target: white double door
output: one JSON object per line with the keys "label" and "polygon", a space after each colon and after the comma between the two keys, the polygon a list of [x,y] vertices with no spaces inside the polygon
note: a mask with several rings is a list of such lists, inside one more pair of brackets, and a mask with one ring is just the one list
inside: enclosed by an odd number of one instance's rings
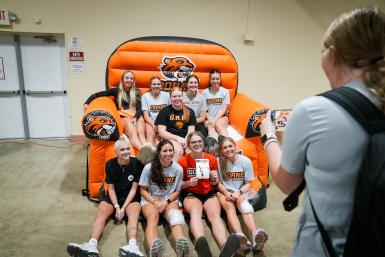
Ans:
{"label": "white double door", "polygon": [[69,107],[67,93],[66,59],[64,37],[63,35],[48,36],[44,35],[22,34],[15,34],[0,32],[0,139],[35,138],[65,138],[69,137]]}

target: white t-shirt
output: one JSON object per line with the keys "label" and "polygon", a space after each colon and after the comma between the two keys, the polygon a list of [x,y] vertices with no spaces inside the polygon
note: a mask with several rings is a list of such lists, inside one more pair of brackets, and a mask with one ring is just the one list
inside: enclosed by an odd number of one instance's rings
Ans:
{"label": "white t-shirt", "polygon": [[142,110],[144,111],[148,111],[150,118],[154,121],[155,121],[157,116],[161,109],[165,107],[170,104],[170,97],[169,93],[162,91],[161,91],[158,97],[154,97],[151,92],[149,92],[145,93],[142,97]]}
{"label": "white t-shirt", "polygon": [[[154,197],[158,199],[164,199],[168,196],[177,191],[180,191],[182,183],[183,177],[183,169],[178,163],[173,161],[171,165],[167,168],[163,168],[163,178],[165,182],[166,187],[164,189],[160,189],[157,184],[153,183],[151,179],[151,171],[150,169],[152,164],[148,163],[143,169],[139,182],[139,185],[148,187],[148,192]],[[141,199],[141,207],[148,203],[142,196]]]}
{"label": "white t-shirt", "polygon": [[212,93],[207,87],[203,92],[203,94],[206,99],[206,102],[209,116],[216,116],[221,110],[224,104],[225,105],[231,104],[230,103],[230,99],[228,90],[222,87],[220,87],[218,91],[214,93]]}
{"label": "white t-shirt", "polygon": [[254,179],[254,174],[252,165],[251,160],[247,157],[243,155],[238,154],[236,160],[234,164],[227,160],[227,171],[222,171],[220,165],[220,158],[217,159],[218,163],[218,170],[220,179],[222,183],[228,191],[234,192],[240,189],[245,183]]}
{"label": "white t-shirt", "polygon": [[[327,251],[324,245],[312,211],[309,199],[310,194],[313,204],[319,218],[332,240],[332,244],[338,256],[342,256],[344,246],[352,214],[353,198],[358,173],[368,141],[368,136],[365,130],[338,104],[324,97],[318,96],[312,96],[299,103],[294,109],[290,117],[283,139],[281,165],[286,171],[296,174],[304,174],[307,184],[307,191],[304,197],[303,212],[299,220],[296,241],[291,256],[299,257],[328,256]],[[372,95],[361,81],[356,81],[346,85],[363,93],[376,103]]]}
{"label": "white t-shirt", "polygon": [[206,100],[202,93],[197,92],[197,94],[192,98],[191,98],[184,93],[183,96],[184,104],[193,110],[196,117],[197,118],[199,118],[201,113],[203,112],[207,112],[207,109]]}

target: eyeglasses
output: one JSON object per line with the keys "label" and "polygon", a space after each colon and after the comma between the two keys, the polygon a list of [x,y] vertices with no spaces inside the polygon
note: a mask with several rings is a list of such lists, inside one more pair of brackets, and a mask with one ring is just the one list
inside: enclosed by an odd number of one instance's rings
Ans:
{"label": "eyeglasses", "polygon": [[201,144],[204,142],[201,140],[197,140],[195,141],[190,141],[190,144],[194,144],[192,145],[197,144]]}

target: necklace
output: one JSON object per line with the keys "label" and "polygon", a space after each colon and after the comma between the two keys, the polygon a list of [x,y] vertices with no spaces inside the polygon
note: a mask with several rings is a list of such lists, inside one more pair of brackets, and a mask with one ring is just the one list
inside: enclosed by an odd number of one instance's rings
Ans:
{"label": "necklace", "polygon": [[130,163],[128,163],[124,165],[119,164],[119,161],[118,164],[122,170],[123,174],[125,171],[127,167],[128,169],[129,164]]}

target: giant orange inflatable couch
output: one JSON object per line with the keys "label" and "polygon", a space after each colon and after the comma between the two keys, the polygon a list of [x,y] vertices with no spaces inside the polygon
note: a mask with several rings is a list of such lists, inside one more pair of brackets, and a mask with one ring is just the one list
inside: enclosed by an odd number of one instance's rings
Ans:
{"label": "giant orange inflatable couch", "polygon": [[[229,90],[231,100],[229,118],[232,134],[236,140],[237,147],[243,150],[244,154],[252,160],[254,171],[254,180],[251,186],[252,190],[257,191],[263,186],[268,186],[268,167],[267,160],[260,137],[259,124],[267,111],[267,107],[251,99],[244,94],[237,91],[238,87],[238,67],[235,59],[231,52],[222,45],[209,41],[200,39],[179,37],[143,37],[130,40],[120,45],[111,55],[108,61],[106,71],[106,89],[118,86],[123,71],[129,70],[134,72],[137,86],[143,94],[149,90],[149,81],[151,77],[156,76],[162,78],[162,84],[165,91],[176,85],[185,88],[185,80],[188,75],[195,74],[200,78],[200,91],[207,87],[209,78],[209,72],[213,69],[219,70],[222,75],[222,85]],[[99,97],[90,103],[82,119],[82,125],[84,133],[91,141],[88,153],[87,172],[87,187],[82,193],[92,199],[97,197],[105,178],[104,163],[114,157],[114,143],[123,132],[123,125],[113,100],[109,97]]]}

